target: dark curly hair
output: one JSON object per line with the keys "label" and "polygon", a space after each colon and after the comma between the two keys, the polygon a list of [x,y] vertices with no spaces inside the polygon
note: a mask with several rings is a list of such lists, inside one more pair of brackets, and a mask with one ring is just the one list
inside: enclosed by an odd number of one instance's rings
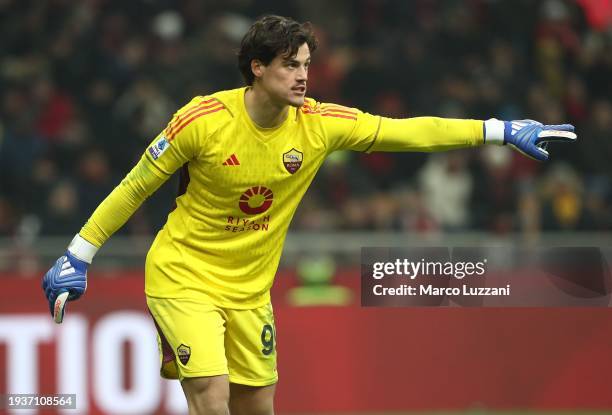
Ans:
{"label": "dark curly hair", "polygon": [[278,55],[290,57],[295,56],[299,47],[306,43],[312,53],[316,50],[317,44],[310,21],[301,24],[290,18],[273,15],[267,15],[256,21],[249,29],[241,41],[241,46],[238,55],[238,67],[247,85],[252,85],[255,77],[251,69],[251,61],[255,59],[267,65]]}

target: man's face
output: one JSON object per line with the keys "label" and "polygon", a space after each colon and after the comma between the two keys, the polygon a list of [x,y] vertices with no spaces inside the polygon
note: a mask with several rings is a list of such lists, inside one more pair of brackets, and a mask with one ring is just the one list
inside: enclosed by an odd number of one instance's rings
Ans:
{"label": "man's face", "polygon": [[310,53],[308,45],[305,42],[298,50],[295,56],[286,56],[278,55],[266,66],[260,65],[261,75],[256,78],[258,86],[265,90],[274,103],[282,105],[289,105],[300,108],[303,104],[306,91],[306,86],[308,75],[308,69],[310,62]]}

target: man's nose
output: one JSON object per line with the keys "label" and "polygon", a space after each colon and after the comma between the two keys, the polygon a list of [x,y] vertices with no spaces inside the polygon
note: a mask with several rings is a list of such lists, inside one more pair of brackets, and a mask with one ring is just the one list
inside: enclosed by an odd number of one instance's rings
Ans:
{"label": "man's nose", "polygon": [[300,67],[297,74],[297,80],[304,81],[306,81],[308,77],[308,69],[304,66],[300,66]]}

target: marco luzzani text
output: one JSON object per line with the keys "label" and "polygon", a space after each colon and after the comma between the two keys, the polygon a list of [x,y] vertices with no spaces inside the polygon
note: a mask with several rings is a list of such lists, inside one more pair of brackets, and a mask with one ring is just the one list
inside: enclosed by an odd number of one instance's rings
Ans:
{"label": "marco luzzani text", "polygon": [[[407,259],[397,259],[392,262],[376,262],[372,264],[372,277],[380,282],[384,279],[395,278],[409,278],[414,284],[402,284],[392,287],[386,287],[382,284],[375,284],[372,288],[374,296],[506,296],[510,296],[510,283],[503,287],[493,287],[471,286],[469,282],[475,279],[483,279],[486,274],[487,259],[478,262],[428,261],[423,260],[417,261],[411,261]],[[463,283],[453,287],[441,287],[428,283],[435,278],[452,278],[463,281]]]}

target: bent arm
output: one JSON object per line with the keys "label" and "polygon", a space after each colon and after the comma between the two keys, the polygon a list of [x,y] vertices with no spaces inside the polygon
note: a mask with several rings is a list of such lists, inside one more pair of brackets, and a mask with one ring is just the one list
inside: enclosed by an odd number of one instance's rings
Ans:
{"label": "bent arm", "polygon": [[463,119],[452,119],[433,117],[419,117],[403,119],[396,119],[381,117],[379,132],[373,143],[367,152],[378,151],[402,151],[431,152],[478,146],[484,143],[483,121]]}
{"label": "bent arm", "polygon": [[162,171],[144,155],[141,159],[122,181],[106,198],[97,208],[80,231],[80,236],[98,248],[103,245],[105,241],[125,223],[147,198],[159,188],[170,176]]}

